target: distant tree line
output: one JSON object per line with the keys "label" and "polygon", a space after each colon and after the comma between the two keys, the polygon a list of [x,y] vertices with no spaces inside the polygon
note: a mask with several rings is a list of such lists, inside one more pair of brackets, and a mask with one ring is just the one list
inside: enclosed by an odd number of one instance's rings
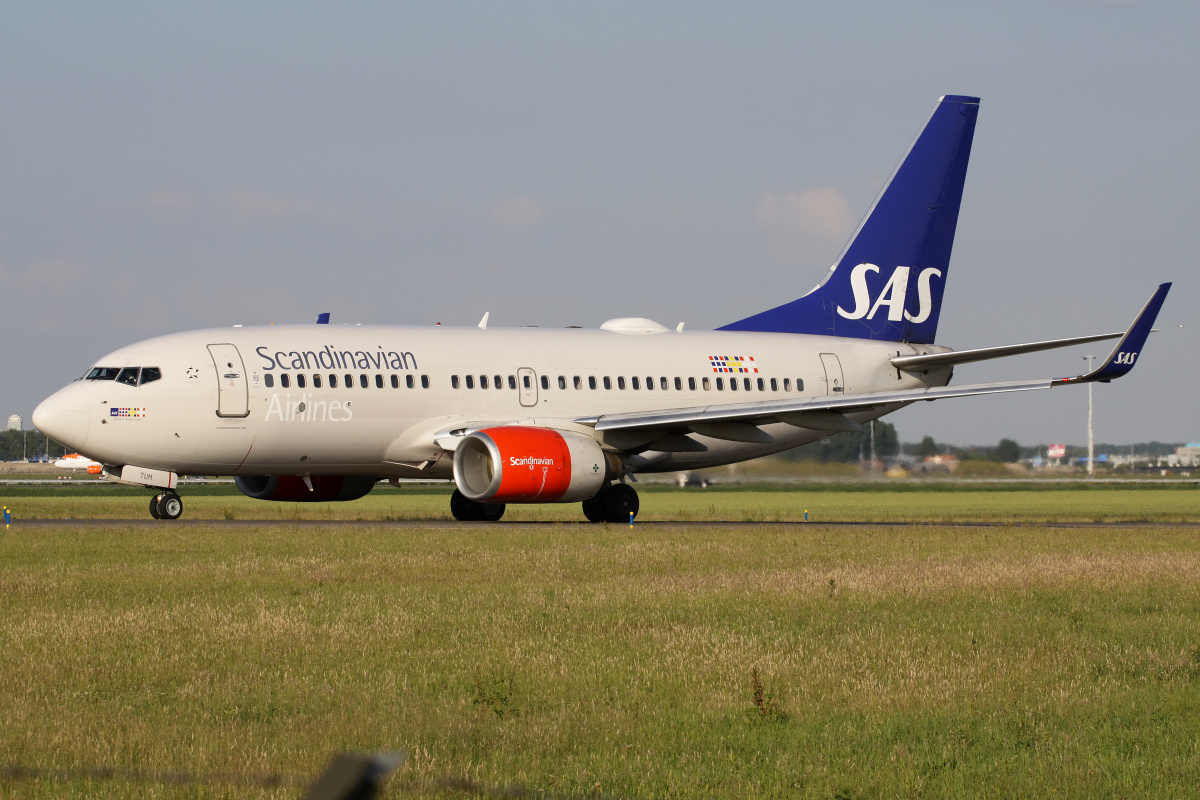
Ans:
{"label": "distant tree line", "polygon": [[[855,462],[869,459],[871,455],[871,423],[864,425],[861,431],[832,434],[826,438],[783,453],[780,457],[790,461],[814,461],[822,463],[835,462]],[[874,451],[877,458],[889,458],[900,454],[900,445],[898,435],[893,424],[880,421],[874,421]]]}
{"label": "distant tree line", "polygon": [[51,459],[61,458],[67,451],[65,447],[35,430],[5,430],[0,433],[0,461],[19,461],[28,458],[35,458],[48,454]]}

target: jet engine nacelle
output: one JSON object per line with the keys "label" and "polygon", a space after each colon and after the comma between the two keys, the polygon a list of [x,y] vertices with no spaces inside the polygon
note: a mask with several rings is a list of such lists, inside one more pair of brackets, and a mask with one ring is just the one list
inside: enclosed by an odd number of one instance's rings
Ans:
{"label": "jet engine nacelle", "polygon": [[453,463],[454,480],[460,492],[470,500],[495,503],[535,503],[580,501],[594,497],[621,469],[620,457],[606,452],[591,438],[575,433],[535,427],[504,426],[479,430],[465,436],[456,446]]}
{"label": "jet engine nacelle", "polygon": [[301,476],[235,476],[235,484],[242,493],[253,499],[295,502],[323,502],[356,500],[368,494],[377,482],[378,478],[367,476],[311,476],[311,491]]}

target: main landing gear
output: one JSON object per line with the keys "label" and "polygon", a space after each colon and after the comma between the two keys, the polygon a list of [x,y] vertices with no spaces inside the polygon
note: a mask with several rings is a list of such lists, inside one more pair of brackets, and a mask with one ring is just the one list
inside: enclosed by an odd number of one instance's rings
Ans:
{"label": "main landing gear", "polygon": [[151,516],[157,519],[175,520],[181,516],[183,508],[182,500],[179,495],[172,491],[164,492],[151,498],[149,508]]}
{"label": "main landing gear", "polygon": [[451,512],[455,519],[461,521],[472,521],[495,522],[501,519],[507,506],[502,503],[488,503],[469,500],[456,488],[451,497]]}
{"label": "main landing gear", "polygon": [[583,501],[582,506],[585,517],[592,523],[603,522],[616,523],[629,522],[631,514],[636,517],[640,506],[638,495],[631,485],[615,483],[609,485],[593,498]]}

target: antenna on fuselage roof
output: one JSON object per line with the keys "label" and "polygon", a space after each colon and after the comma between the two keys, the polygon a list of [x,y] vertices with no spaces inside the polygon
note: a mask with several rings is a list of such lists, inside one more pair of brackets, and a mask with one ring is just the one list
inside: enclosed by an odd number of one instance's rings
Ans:
{"label": "antenna on fuselage roof", "polygon": [[489,318],[490,312],[485,312],[478,325],[479,329],[486,329],[488,320]]}
{"label": "antenna on fuselage roof", "polygon": [[677,324],[676,332],[682,332],[684,328],[685,323],[681,321]]}

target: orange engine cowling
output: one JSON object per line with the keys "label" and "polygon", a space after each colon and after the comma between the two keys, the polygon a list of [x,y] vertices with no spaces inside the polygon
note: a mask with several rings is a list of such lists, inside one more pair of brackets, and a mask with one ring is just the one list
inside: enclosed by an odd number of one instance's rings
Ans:
{"label": "orange engine cowling", "polygon": [[475,431],[462,438],[455,450],[453,468],[455,483],[462,494],[470,500],[501,503],[539,503],[580,501],[594,497],[621,469],[619,457],[605,452],[592,438],[575,433],[527,426],[502,426]]}
{"label": "orange engine cowling", "polygon": [[102,473],[103,469],[102,465],[98,464],[93,464],[88,466],[87,473],[93,475],[98,475]]}
{"label": "orange engine cowling", "polygon": [[235,476],[235,484],[242,493],[254,499],[295,502],[321,502],[357,500],[369,493],[379,479],[375,477],[351,476],[311,476],[311,491],[301,476],[286,475],[282,476]]}

